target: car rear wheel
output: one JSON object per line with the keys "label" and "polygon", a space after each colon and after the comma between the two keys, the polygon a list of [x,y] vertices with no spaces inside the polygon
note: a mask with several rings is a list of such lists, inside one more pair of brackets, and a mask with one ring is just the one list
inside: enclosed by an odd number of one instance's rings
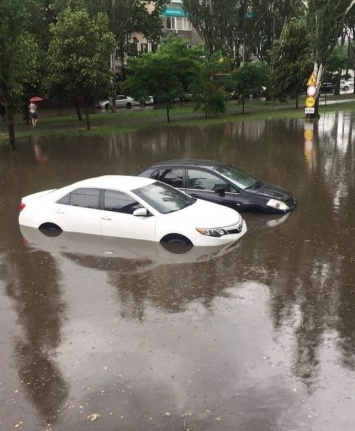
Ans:
{"label": "car rear wheel", "polygon": [[108,103],[106,104],[105,104],[104,108],[107,110],[111,109],[110,108],[110,104]]}
{"label": "car rear wheel", "polygon": [[39,228],[40,232],[49,237],[55,237],[60,235],[63,231],[60,227],[53,223],[43,223]]}
{"label": "car rear wheel", "polygon": [[127,108],[131,108],[132,106],[133,105],[129,102],[127,102],[126,107]]}

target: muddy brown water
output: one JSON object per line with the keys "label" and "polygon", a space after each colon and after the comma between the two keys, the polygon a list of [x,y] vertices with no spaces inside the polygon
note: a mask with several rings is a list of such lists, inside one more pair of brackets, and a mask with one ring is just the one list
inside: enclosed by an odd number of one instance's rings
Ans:
{"label": "muddy brown water", "polygon": [[[157,430],[320,431],[353,431],[355,421],[355,165],[354,114],[340,112],[326,115],[314,127],[301,120],[226,123],[214,126],[138,133],[106,138],[45,139],[34,136],[11,154],[7,149],[0,149],[0,430],[50,431],[85,430]],[[223,252],[193,249],[182,255],[171,253],[158,245],[110,239],[89,241],[86,236],[74,235],[52,238],[42,236],[23,238],[18,225],[18,205],[22,196],[38,191],[59,187],[87,177],[105,174],[135,174],[155,161],[181,157],[218,159],[234,164],[258,179],[282,185],[296,196],[300,206],[287,216],[244,215],[250,230],[242,240]]]}

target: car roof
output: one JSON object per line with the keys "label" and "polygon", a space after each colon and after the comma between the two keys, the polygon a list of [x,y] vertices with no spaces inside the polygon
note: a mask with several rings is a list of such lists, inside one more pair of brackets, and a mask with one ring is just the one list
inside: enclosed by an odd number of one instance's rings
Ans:
{"label": "car roof", "polygon": [[151,184],[157,181],[147,178],[134,176],[116,175],[106,175],[104,176],[96,177],[83,180],[73,184],[70,186],[84,187],[103,188],[107,189],[114,188],[125,190],[131,190]]}
{"label": "car roof", "polygon": [[214,169],[218,167],[227,166],[227,164],[223,162],[204,159],[176,159],[172,160],[162,161],[156,163],[151,166],[151,168],[167,166],[177,166],[181,167],[194,166],[210,168]]}

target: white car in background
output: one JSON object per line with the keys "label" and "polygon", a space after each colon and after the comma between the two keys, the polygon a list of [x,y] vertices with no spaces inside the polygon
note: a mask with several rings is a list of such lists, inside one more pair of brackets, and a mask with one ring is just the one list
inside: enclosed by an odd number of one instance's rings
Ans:
{"label": "white car in background", "polygon": [[74,232],[111,237],[128,238],[166,243],[176,243],[200,246],[215,246],[232,243],[242,237],[248,229],[241,215],[233,209],[192,197],[162,182],[147,178],[132,176],[109,175],[100,177],[87,179],[59,189],[43,191],[22,198],[19,208],[19,225],[40,229],[49,229],[61,232]]}
{"label": "white car in background", "polygon": [[[129,108],[133,106],[143,106],[155,104],[152,96],[150,96],[146,99],[141,101],[136,100],[131,97],[123,95],[118,95],[116,96],[116,100],[115,102],[116,108],[124,107]],[[99,101],[95,103],[95,107],[99,109],[110,109],[111,105],[110,106],[110,102],[108,99],[106,100]]]}
{"label": "white car in background", "polygon": [[340,82],[340,90],[345,90],[343,91],[349,90],[349,89],[354,87],[354,80],[355,79],[351,78],[347,80],[342,79]]}

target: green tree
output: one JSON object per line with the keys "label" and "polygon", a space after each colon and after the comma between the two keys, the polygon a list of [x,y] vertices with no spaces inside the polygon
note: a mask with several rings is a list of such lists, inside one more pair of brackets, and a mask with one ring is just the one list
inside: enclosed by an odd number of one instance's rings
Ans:
{"label": "green tree", "polygon": [[235,89],[239,94],[241,98],[242,102],[242,112],[245,113],[245,95],[248,90],[255,88],[264,86],[267,87],[269,82],[269,72],[268,68],[265,64],[260,62],[254,63],[245,63],[240,67],[232,73],[231,78],[235,83]]}
{"label": "green tree", "polygon": [[[116,44],[115,48],[111,54],[111,67],[113,75],[117,81],[124,81],[126,78],[126,62],[127,58],[137,57],[138,53],[137,46],[137,34],[143,35],[149,43],[159,43],[162,36],[162,12],[170,0],[86,0],[88,10],[92,13],[100,11],[104,11],[107,15],[109,19],[109,27],[115,36]],[[121,66],[120,76],[116,73],[115,64],[118,58]],[[114,100],[117,85],[113,85],[112,88],[112,99]],[[113,108],[115,111],[115,104],[113,103]],[[111,82],[115,84],[115,80]]]}
{"label": "green tree", "polygon": [[184,0],[184,8],[193,24],[203,40],[207,50],[210,55],[217,51],[221,52],[223,56],[237,59],[237,63],[247,61],[254,55],[263,61],[268,61],[268,53],[274,42],[279,36],[285,23],[293,16],[300,16],[304,8],[302,0],[241,0],[237,1],[225,0]]}
{"label": "green tree", "polygon": [[170,123],[170,111],[175,99],[183,96],[187,91],[190,84],[198,75],[203,51],[199,48],[188,48],[186,41],[180,38],[171,37],[154,53],[147,53],[138,58],[129,60],[129,69],[131,74],[122,85],[123,91],[137,99],[143,99],[151,95],[155,97],[166,106],[167,119]]}
{"label": "green tree", "polygon": [[273,64],[273,68],[271,76],[272,86],[272,94],[281,101],[291,94],[296,97],[296,108],[298,108],[298,96],[304,89],[309,75],[309,71],[312,67],[311,52],[311,42],[308,29],[305,20],[292,19],[285,27],[281,34],[280,38],[276,41],[270,55]]}
{"label": "green tree", "polygon": [[337,43],[338,39],[342,33],[343,27],[351,10],[355,4],[355,0],[339,0],[335,2],[332,0],[308,0],[307,18],[312,44],[313,73],[317,78],[317,86],[315,112],[311,117],[319,117],[318,104],[321,86],[329,57]]}
{"label": "green tree", "polygon": [[50,25],[53,38],[49,46],[48,57],[48,88],[61,88],[64,93],[73,97],[80,98],[84,101],[87,130],[90,130],[90,121],[88,107],[92,97],[103,92],[107,88],[111,75],[109,57],[115,45],[114,36],[108,29],[108,19],[104,13],[99,13],[91,19],[86,9],[83,0],[68,0],[68,7],[58,17],[58,22]]}
{"label": "green tree", "polygon": [[202,61],[199,70],[199,74],[194,79],[188,90],[193,93],[193,97],[195,102],[195,111],[202,110],[206,117],[219,114],[225,113],[225,102],[230,98],[228,94],[224,89],[223,80],[219,80],[225,70],[225,64],[226,60],[222,57],[220,53],[216,53],[209,57],[205,56]]}
{"label": "green tree", "polygon": [[328,81],[328,77],[335,85],[335,94],[340,94],[340,81],[342,77],[342,70],[346,68],[348,60],[347,52],[345,51],[344,46],[342,47],[337,45],[332,52],[329,57],[327,61],[327,68],[324,76]]}
{"label": "green tree", "polygon": [[31,20],[31,10],[36,7],[35,2],[31,0],[0,0],[0,103],[4,108],[10,146],[14,150],[16,146],[14,119],[14,114],[20,103],[23,87],[26,83],[30,83],[34,77],[36,69],[37,46],[33,37],[28,30]]}

